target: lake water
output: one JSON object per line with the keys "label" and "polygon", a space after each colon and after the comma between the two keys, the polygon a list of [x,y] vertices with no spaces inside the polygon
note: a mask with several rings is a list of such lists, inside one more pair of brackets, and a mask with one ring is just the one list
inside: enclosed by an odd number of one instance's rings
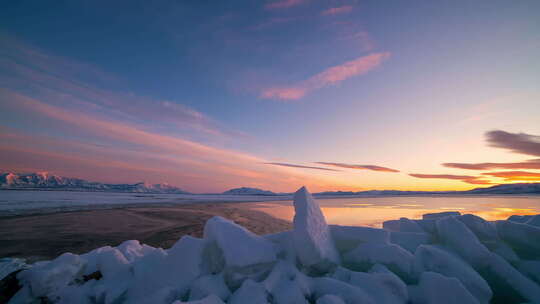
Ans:
{"label": "lake water", "polygon": [[[479,216],[487,220],[507,219],[510,215],[527,215],[540,213],[540,196],[401,196],[397,197],[347,198],[323,199],[317,199],[329,224],[381,227],[383,221],[405,217],[412,219],[420,219],[422,214],[447,211],[458,211],[462,213],[471,213]],[[263,202],[250,204],[252,208],[262,211],[279,218],[291,221],[295,213],[291,201],[281,201],[279,202]]]}
{"label": "lake water", "polygon": [[[386,197],[364,197],[316,198],[322,208],[328,222],[332,224],[372,226],[380,227],[383,221],[403,217],[412,218],[421,218],[422,214],[427,213],[447,211],[459,211],[463,213],[471,213],[482,217],[487,220],[505,219],[512,214],[523,215],[540,213],[540,195],[532,196],[505,196],[408,196]],[[245,202],[245,207],[263,211],[273,216],[287,220],[292,220],[294,213],[290,196],[276,196],[208,195],[160,194],[80,192],[60,191],[18,191],[0,190],[0,217],[5,216],[95,209],[127,206],[158,205],[169,205],[195,203]]]}

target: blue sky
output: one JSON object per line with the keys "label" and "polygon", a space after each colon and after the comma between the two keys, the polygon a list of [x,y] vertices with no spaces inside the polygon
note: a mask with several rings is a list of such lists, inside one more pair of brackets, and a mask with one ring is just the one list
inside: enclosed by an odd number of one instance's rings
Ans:
{"label": "blue sky", "polygon": [[[537,155],[490,147],[485,132],[503,130],[512,134],[540,134],[539,114],[540,44],[540,3],[536,1],[436,1],[334,1],[280,0],[219,2],[213,1],[83,1],[48,3],[40,1],[19,1],[0,5],[1,70],[0,130],[6,137],[2,167],[6,170],[47,170],[58,174],[120,182],[142,181],[167,182],[195,191],[215,191],[242,185],[285,191],[306,183],[319,190],[379,188],[416,189],[461,189],[479,186],[457,178],[416,178],[408,174],[476,176],[486,173],[441,166],[447,162],[522,162]],[[313,167],[315,162],[373,165],[395,169],[401,172],[386,172],[341,167],[339,172],[263,164],[271,162]],[[212,150],[212,156],[185,148],[178,150],[153,144],[159,138]],[[487,184],[507,181],[494,178],[482,181]],[[70,120],[78,115],[89,120]]]}

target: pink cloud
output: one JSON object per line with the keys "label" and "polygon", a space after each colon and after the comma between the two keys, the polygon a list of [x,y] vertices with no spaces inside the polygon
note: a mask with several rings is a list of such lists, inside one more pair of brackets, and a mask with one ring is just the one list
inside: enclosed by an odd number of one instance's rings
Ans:
{"label": "pink cloud", "polygon": [[288,87],[290,88],[284,87],[286,88],[270,88],[265,90],[261,93],[261,97],[267,99],[272,99],[291,100],[295,100],[303,98],[306,94],[308,90],[307,88],[297,87]]}
{"label": "pink cloud", "polygon": [[475,176],[462,175],[442,174],[416,174],[412,173],[408,175],[416,178],[431,179],[440,179],[459,180],[466,183],[473,184],[487,185],[492,184],[490,181],[486,180],[481,177]]}
{"label": "pink cloud", "polygon": [[[5,60],[0,61],[0,82],[5,83],[5,87],[19,88],[24,87],[28,89],[26,94],[33,97],[38,96],[40,101],[70,109],[78,109],[83,108],[101,113],[107,113],[113,118],[119,118],[125,120],[143,122],[150,125],[165,127],[191,135],[195,133],[201,137],[222,137],[227,134],[235,137],[245,135],[228,129],[204,114],[194,109],[171,100],[158,100],[146,97],[138,96],[130,92],[106,89],[112,84],[116,87],[123,87],[120,80],[92,66],[57,56],[46,54],[40,50],[9,37],[0,34],[0,40],[3,44],[4,50],[7,55]],[[99,81],[88,82],[86,78]]]}
{"label": "pink cloud", "polygon": [[443,163],[442,165],[446,167],[453,168],[472,170],[480,170],[503,169],[540,169],[540,159],[534,159],[526,161],[509,163],[487,163],[489,162],[483,163]]}
{"label": "pink cloud", "polygon": [[303,98],[308,92],[315,90],[331,85],[334,85],[354,76],[364,75],[377,67],[391,55],[388,51],[383,53],[375,53],[365,56],[360,57],[337,66],[331,67],[323,71],[296,85],[288,87],[273,87],[262,90],[260,97],[266,99],[295,100]]}
{"label": "pink cloud", "polygon": [[383,172],[399,172],[401,171],[395,169],[374,165],[368,165],[348,164],[344,163],[324,162],[315,162],[318,164],[343,168],[354,169],[367,170]]}
{"label": "pink cloud", "polygon": [[279,0],[281,1],[276,1],[269,3],[265,5],[265,8],[270,9],[276,9],[287,8],[303,4],[304,3],[308,1],[306,0]]}
{"label": "pink cloud", "polygon": [[337,7],[333,7],[325,10],[320,14],[324,16],[341,14],[348,13],[351,11],[352,11],[353,7],[349,5],[344,5],[346,6]]}
{"label": "pink cloud", "polygon": [[71,139],[56,138],[39,135],[25,135],[12,129],[0,126],[0,167],[5,170],[50,171],[63,175],[110,182],[135,182],[142,181],[154,183],[167,182],[194,192],[221,191],[241,185],[248,186],[262,184],[277,191],[290,191],[308,181],[314,189],[325,189],[334,183],[326,177],[295,171],[291,168],[260,166],[265,160],[257,156],[233,150],[220,148],[177,137],[146,130],[144,126],[110,119],[101,116],[89,115],[83,111],[68,110],[42,102],[5,89],[0,90],[1,109],[8,107],[11,113],[21,114],[28,119],[37,117],[47,125],[49,131],[62,130],[69,130],[75,138],[81,138],[81,143]]}

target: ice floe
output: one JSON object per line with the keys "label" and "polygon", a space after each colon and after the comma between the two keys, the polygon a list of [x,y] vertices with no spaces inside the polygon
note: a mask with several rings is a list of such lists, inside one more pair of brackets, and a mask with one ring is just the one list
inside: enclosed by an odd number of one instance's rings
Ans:
{"label": "ice floe", "polygon": [[488,222],[477,216],[455,212],[445,212],[425,215],[420,219],[402,219],[384,222],[384,229],[328,225],[320,208],[307,189],[302,188],[294,194],[295,217],[293,230],[275,234],[259,236],[231,221],[220,217],[211,218],[205,225],[203,238],[184,236],[168,249],[155,248],[131,239],[115,247],[106,246],[81,255],[65,253],[53,260],[26,264],[19,259],[0,259],[0,287],[8,290],[0,290],[0,299],[12,304],[33,303],[88,303],[217,304],[221,303],[242,304],[286,304],[291,303],[342,304],[371,303],[376,304],[479,303],[540,303],[540,216],[512,216],[505,221]]}

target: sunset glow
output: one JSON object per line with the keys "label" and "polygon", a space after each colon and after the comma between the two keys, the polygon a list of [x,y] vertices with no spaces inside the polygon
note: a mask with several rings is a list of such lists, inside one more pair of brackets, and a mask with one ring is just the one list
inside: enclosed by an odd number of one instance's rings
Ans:
{"label": "sunset glow", "polygon": [[49,172],[64,176],[113,183],[168,183],[194,193],[220,192],[240,185],[287,193],[305,184],[314,192],[330,190],[356,191],[373,189],[420,190],[464,190],[507,183],[540,182],[540,43],[538,25],[539,3],[535,1],[490,3],[490,10],[479,2],[461,1],[450,3],[425,2],[414,4],[347,1],[325,2],[298,0],[279,0],[241,3],[179,2],[125,3],[70,5],[45,9],[41,3],[6,4],[0,13],[0,169],[15,172]]}

